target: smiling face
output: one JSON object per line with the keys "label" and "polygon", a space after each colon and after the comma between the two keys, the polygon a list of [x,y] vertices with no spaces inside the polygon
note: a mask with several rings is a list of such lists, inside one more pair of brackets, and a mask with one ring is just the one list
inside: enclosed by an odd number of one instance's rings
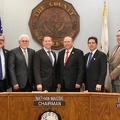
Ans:
{"label": "smiling face", "polygon": [[88,44],[88,48],[89,46],[90,51],[93,51],[98,48],[96,47],[98,46],[95,40],[93,39],[89,39]]}
{"label": "smiling face", "polygon": [[44,38],[44,39],[42,43],[45,48],[49,50],[49,48],[50,50],[53,44],[52,38],[48,36],[47,36],[45,37]]}
{"label": "smiling face", "polygon": [[19,44],[21,48],[25,50],[26,49],[28,48],[29,42],[29,38],[26,36],[22,36],[19,41]]}
{"label": "smiling face", "polygon": [[2,35],[0,35],[0,47],[1,49],[4,45],[4,36]]}
{"label": "smiling face", "polygon": [[71,37],[65,37],[63,41],[64,48],[67,50],[70,50],[73,46],[73,41]]}

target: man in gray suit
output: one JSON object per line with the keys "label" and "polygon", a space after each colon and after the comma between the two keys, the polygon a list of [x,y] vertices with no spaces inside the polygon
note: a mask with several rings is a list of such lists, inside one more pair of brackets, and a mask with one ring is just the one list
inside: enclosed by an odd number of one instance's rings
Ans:
{"label": "man in gray suit", "polygon": [[39,91],[43,91],[54,92],[56,91],[56,56],[55,51],[54,53],[51,49],[53,42],[51,37],[49,36],[45,36],[42,43],[43,43],[43,48],[35,53],[34,60],[34,72],[35,82],[37,86],[37,90]]}
{"label": "man in gray suit", "polygon": [[33,83],[34,83],[33,70],[33,59],[35,51],[32,49],[28,48],[29,42],[29,38],[28,36],[23,34],[19,38],[19,47],[16,48],[11,50],[9,58],[9,68],[10,78],[12,85],[13,91],[23,92],[27,92],[32,91]]}
{"label": "man in gray suit", "polygon": [[117,36],[117,41],[118,45],[115,46],[112,52],[110,58],[109,65],[110,71],[109,69],[110,73],[110,77],[112,81],[112,92],[118,92],[119,94],[120,90],[120,29],[117,33],[116,38]]}

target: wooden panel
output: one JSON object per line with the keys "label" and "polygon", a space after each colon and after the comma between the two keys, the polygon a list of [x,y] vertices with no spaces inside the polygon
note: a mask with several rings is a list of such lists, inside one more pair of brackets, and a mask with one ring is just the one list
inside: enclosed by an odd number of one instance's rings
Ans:
{"label": "wooden panel", "polygon": [[120,120],[120,108],[116,108],[116,103],[119,101],[117,101],[120,96],[120,94],[91,94],[91,108],[90,106],[91,110],[91,120],[111,120],[115,119],[116,120]]}
{"label": "wooden panel", "polygon": [[[28,120],[38,120],[38,117],[42,111],[50,109],[57,111],[60,115],[62,119],[63,120],[81,120],[79,119],[89,120],[89,95],[85,94],[81,94],[77,93],[72,94],[58,93],[31,93],[33,94],[27,93],[12,93],[9,98],[10,108],[10,112],[9,117],[10,115],[10,120]],[[36,96],[64,96],[66,102],[66,106],[34,106],[35,95]]]}
{"label": "wooden panel", "polygon": [[0,120],[7,120],[8,118],[8,94],[6,93],[0,93]]}

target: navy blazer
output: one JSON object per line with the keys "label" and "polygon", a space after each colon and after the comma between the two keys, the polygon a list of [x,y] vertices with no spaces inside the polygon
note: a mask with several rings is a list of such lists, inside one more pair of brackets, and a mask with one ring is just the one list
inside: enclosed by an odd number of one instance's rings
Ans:
{"label": "navy blazer", "polygon": [[89,66],[90,67],[86,68],[87,60],[89,56],[89,54],[88,52],[85,56],[85,74],[84,79],[86,90],[91,91],[89,92],[93,92],[97,91],[95,89],[97,84],[103,85],[102,86],[102,91],[104,91],[104,85],[105,79],[107,72],[107,58],[106,54],[98,50],[97,50],[93,56]]}

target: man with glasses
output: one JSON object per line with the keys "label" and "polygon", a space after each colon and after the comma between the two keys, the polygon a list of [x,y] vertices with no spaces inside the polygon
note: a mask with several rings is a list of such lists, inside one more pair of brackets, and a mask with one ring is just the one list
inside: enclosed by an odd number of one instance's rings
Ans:
{"label": "man with glasses", "polygon": [[12,87],[13,91],[18,92],[16,91],[21,92],[28,92],[32,91],[33,86],[34,82],[33,71],[33,59],[35,51],[32,49],[28,48],[29,42],[29,38],[28,36],[23,34],[19,38],[19,47],[16,48],[11,50],[9,58],[9,68],[10,78],[12,85]]}
{"label": "man with glasses", "polygon": [[4,44],[4,36],[0,34],[0,92],[6,92],[7,89],[10,88],[10,84],[8,70],[8,61],[9,51],[3,48]]}
{"label": "man with glasses", "polygon": [[118,44],[114,47],[110,57],[109,65],[110,71],[109,69],[110,75],[110,76],[112,83],[112,92],[116,92],[119,93],[120,91],[120,29],[117,33],[116,38],[117,36],[117,42]]}

